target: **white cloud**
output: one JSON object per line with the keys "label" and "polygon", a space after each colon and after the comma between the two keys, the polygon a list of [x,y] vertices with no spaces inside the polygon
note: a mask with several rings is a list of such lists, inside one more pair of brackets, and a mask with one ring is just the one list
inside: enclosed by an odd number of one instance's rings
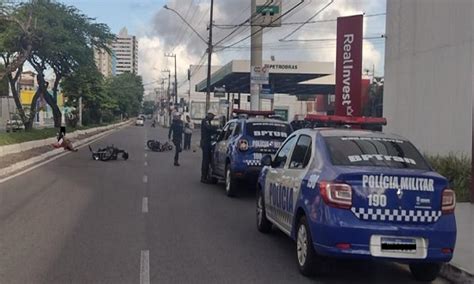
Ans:
{"label": "white cloud", "polygon": [[[189,65],[198,63],[206,49],[206,45],[188,28],[181,21],[176,15],[169,11],[161,8],[149,23],[142,25],[142,34],[139,38],[140,70],[145,82],[154,80],[161,77],[160,70],[166,68],[174,68],[172,59],[164,58],[163,53],[173,51],[178,55],[178,81],[185,79]],[[335,61],[335,41],[313,42],[279,42],[279,40],[298,26],[284,26],[279,28],[267,29],[264,35],[264,59],[269,59],[272,54],[278,60],[300,60]],[[376,13],[385,12],[385,1],[375,0],[337,0],[313,20],[330,19],[364,12],[368,15]],[[207,38],[207,27],[209,19],[209,2],[203,0],[199,1],[185,0],[169,0],[168,6],[177,10],[192,24],[202,37]],[[223,0],[215,2],[215,24],[241,23],[250,16],[250,1]],[[383,73],[383,40],[364,40],[363,57],[364,55],[363,67],[371,69],[374,64],[378,74]],[[305,26],[289,39],[325,38],[330,39],[336,37],[336,22],[324,22]],[[294,13],[284,18],[284,22],[305,21],[328,2],[306,0],[302,6]],[[250,58],[249,40],[236,45],[244,47],[237,49],[227,49],[214,55],[213,63],[225,63],[233,59],[246,59]],[[385,17],[369,17],[364,19],[364,36],[379,36],[385,32]],[[221,44],[228,45],[250,34],[250,27],[243,27],[232,37]],[[220,40],[232,30],[214,28],[214,43]],[[301,0],[284,0],[283,11],[287,10]]]}

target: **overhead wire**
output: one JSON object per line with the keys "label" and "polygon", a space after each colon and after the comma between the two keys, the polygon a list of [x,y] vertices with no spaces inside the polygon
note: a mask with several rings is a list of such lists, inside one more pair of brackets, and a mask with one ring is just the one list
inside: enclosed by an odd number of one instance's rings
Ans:
{"label": "overhead wire", "polygon": [[[254,35],[260,32],[264,29],[264,27],[260,27],[258,30],[243,38],[229,45],[219,47],[221,48],[220,50],[226,49],[227,48],[232,47],[250,38]],[[303,3],[304,3],[304,0],[300,0],[300,2],[295,5],[286,12],[274,19],[270,22],[270,25],[275,22],[279,20],[285,16],[293,11]]]}
{"label": "overhead wire", "polygon": [[[247,23],[251,23],[256,20],[256,17],[261,17],[263,16],[256,11],[254,12],[256,13],[252,13],[251,16],[240,24],[235,27],[235,29],[223,38],[216,42],[215,45],[217,45],[223,42],[234,34],[242,27]],[[264,8],[269,7],[273,0],[267,0],[264,4],[263,6]]]}
{"label": "overhead wire", "polygon": [[329,2],[320,9],[303,23],[291,32],[289,33],[281,39],[278,41],[284,41],[291,36],[301,29],[301,28],[316,17],[322,12],[334,3],[334,0],[332,0]]}

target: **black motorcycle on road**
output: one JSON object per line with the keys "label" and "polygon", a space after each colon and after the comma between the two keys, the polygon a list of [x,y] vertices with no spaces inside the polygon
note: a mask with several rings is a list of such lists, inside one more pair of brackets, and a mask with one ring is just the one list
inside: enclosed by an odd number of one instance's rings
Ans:
{"label": "black motorcycle on road", "polygon": [[97,161],[100,160],[100,161],[104,161],[117,160],[118,156],[121,155],[121,157],[126,161],[129,157],[129,153],[124,150],[119,149],[112,145],[113,146],[108,146],[104,148],[100,148],[96,151],[93,151],[92,147],[90,146],[89,145],[89,149],[92,154],[92,158]]}
{"label": "black motorcycle on road", "polygon": [[169,151],[173,150],[173,146],[169,143],[168,142],[162,143],[156,140],[148,140],[147,142],[147,146],[151,151],[158,152],[162,152]]}

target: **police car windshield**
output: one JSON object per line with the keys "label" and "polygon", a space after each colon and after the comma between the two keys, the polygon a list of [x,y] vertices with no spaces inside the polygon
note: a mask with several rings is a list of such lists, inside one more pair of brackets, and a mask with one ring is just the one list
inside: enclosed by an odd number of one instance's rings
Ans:
{"label": "police car windshield", "polygon": [[430,170],[429,166],[419,152],[410,142],[402,140],[378,137],[353,137],[341,136],[339,137],[323,137],[326,143],[330,154],[333,165],[344,166],[373,166],[395,168],[404,168],[411,169]]}
{"label": "police car windshield", "polygon": [[246,124],[247,134],[252,137],[264,140],[268,139],[269,140],[285,140],[291,132],[291,128],[290,128],[289,124],[274,122],[251,122]]}

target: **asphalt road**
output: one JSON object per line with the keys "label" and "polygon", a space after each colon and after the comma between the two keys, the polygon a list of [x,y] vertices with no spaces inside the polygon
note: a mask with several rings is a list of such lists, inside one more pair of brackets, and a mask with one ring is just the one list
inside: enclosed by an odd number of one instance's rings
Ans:
{"label": "asphalt road", "polygon": [[[295,264],[293,241],[277,231],[270,235],[262,235],[256,230],[254,192],[248,188],[238,199],[230,199],[224,195],[223,185],[205,185],[200,183],[200,153],[189,151],[182,154],[181,167],[173,167],[173,152],[155,153],[145,149],[146,138],[166,139],[166,130],[148,127],[127,127],[97,142],[93,146],[112,143],[127,150],[131,154],[128,161],[95,162],[86,148],[56,160],[0,185],[0,283],[149,283],[245,283],[414,283],[406,267],[389,263],[355,262],[334,262],[332,271],[323,277],[309,279],[300,275]],[[435,283],[448,283],[439,278]]]}

